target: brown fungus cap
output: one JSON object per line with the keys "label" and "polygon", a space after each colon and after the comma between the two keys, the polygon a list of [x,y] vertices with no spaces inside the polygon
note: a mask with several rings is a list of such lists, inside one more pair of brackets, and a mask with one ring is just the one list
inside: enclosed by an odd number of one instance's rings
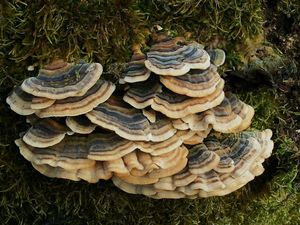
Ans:
{"label": "brown fungus cap", "polygon": [[199,47],[199,45],[193,42],[187,43],[183,38],[177,37],[179,38],[169,39],[168,37],[164,38],[159,37],[156,42],[151,48],[147,55],[147,59],[145,62],[145,66],[150,70],[158,75],[179,76],[186,74],[190,69],[207,69],[210,65],[210,58],[206,51]]}
{"label": "brown fungus cap", "polygon": [[[133,184],[123,181],[118,184],[121,189],[129,193],[142,194],[152,198],[192,198],[201,197],[220,196],[228,194],[240,188],[250,181],[256,176],[260,175],[263,171],[262,163],[266,157],[269,157],[273,147],[273,142],[270,140],[272,133],[269,129],[261,132],[256,131],[244,132],[237,136],[233,135],[219,138],[213,137],[206,140],[202,145],[204,151],[209,151],[219,156],[218,163],[215,163],[210,170],[199,171],[195,174],[191,173],[191,166],[199,164],[198,159],[204,158],[202,154],[197,154],[200,152],[193,153],[193,161],[189,156],[189,164],[180,171],[175,174],[161,178],[155,184]],[[204,157],[206,162],[209,164],[209,157]]]}
{"label": "brown fungus cap", "polygon": [[71,64],[60,61],[55,61],[54,63],[47,66],[39,71],[38,77],[31,77],[23,81],[21,86],[24,91],[35,96],[48,98],[51,99],[64,99],[69,97],[82,96],[95,84],[100,77],[102,73],[102,68],[101,64],[97,63],[86,64],[82,63],[78,64]]}
{"label": "brown fungus cap", "polygon": [[71,180],[75,181],[79,181],[80,179],[77,175],[77,169],[71,170],[67,170],[63,168],[59,167],[53,167],[47,164],[37,164],[32,162],[31,165],[32,163],[33,168],[37,170],[37,171],[46,176],[52,178],[59,178]]}
{"label": "brown fungus cap", "polygon": [[175,134],[176,130],[173,128],[172,123],[169,119],[165,117],[161,117],[157,119],[155,123],[150,123],[148,119],[144,116],[141,110],[134,109],[130,105],[126,103],[121,99],[115,96],[113,96],[104,103],[100,104],[92,111],[85,115],[94,123],[102,127],[113,131],[120,136],[126,139],[136,141],[151,141],[158,142],[163,141],[169,138]]}
{"label": "brown fungus cap", "polygon": [[64,139],[65,135],[69,130],[67,126],[63,123],[61,123],[53,119],[49,118],[44,118],[46,119],[41,119],[34,123],[30,129],[26,132],[22,138],[25,143],[34,147],[43,148],[44,148],[55,145]]}
{"label": "brown fungus cap", "polygon": [[72,116],[76,116],[84,114],[92,110],[99,104],[106,101],[111,95],[115,89],[115,85],[108,81],[102,80],[98,80],[95,85],[90,88],[84,95],[76,97],[70,97],[63,99],[57,100],[54,104],[47,108],[35,112],[41,118],[47,117],[51,117],[55,116],[57,117]]}
{"label": "brown fungus cap", "polygon": [[35,113],[37,110],[49,107],[50,106],[55,102],[55,100],[42,97],[37,97],[32,95],[25,92],[18,86],[10,93],[6,100],[7,103],[13,111],[21,115],[29,115]]}
{"label": "brown fungus cap", "polygon": [[211,128],[210,126],[207,130],[195,132],[194,133],[190,138],[185,139],[183,143],[187,145],[196,145],[202,143],[204,139],[205,138],[207,137],[211,130]]}
{"label": "brown fungus cap", "polygon": [[222,82],[224,86],[224,81],[219,75],[215,66],[211,65],[207,70],[190,70],[187,74],[180,76],[176,77],[172,76],[160,76],[160,80],[162,84],[170,90],[176,93],[193,97],[204,97],[208,95],[213,93],[216,89],[218,84]]}
{"label": "brown fungus cap", "polygon": [[86,136],[75,135],[67,136],[58,144],[44,148],[39,148],[28,145],[20,139],[16,140],[16,143],[19,148],[21,153],[27,160],[36,164],[47,164],[54,167],[58,166],[67,169],[76,169],[83,168],[94,165],[95,161],[103,161],[116,160],[136,149],[136,145],[132,142],[126,140],[112,133],[107,133],[103,134],[99,133],[97,134],[93,134]]}
{"label": "brown fungus cap", "polygon": [[56,145],[50,147],[44,148],[39,148],[33,147],[28,145],[20,139],[19,139],[14,142],[18,146],[23,157],[29,161],[38,165],[45,164],[49,165],[53,167],[60,167],[69,170],[73,170],[82,168],[89,167],[95,164],[95,161],[87,158],[87,152],[84,147],[81,146],[76,143],[76,147],[71,145],[66,145],[64,141],[63,141]]}
{"label": "brown fungus cap", "polygon": [[92,133],[95,129],[97,125],[92,123],[91,122],[86,116],[82,115],[81,116],[69,117],[66,118],[66,124],[73,132],[81,134],[87,134]]}
{"label": "brown fungus cap", "polygon": [[123,76],[120,80],[120,83],[132,83],[144,81],[148,79],[151,73],[151,71],[146,68],[144,64],[144,62],[146,58],[145,54],[142,52],[139,45],[134,45],[133,48],[133,54],[130,62],[128,63],[126,68],[123,74]]}
{"label": "brown fungus cap", "polygon": [[207,130],[211,125],[215,131],[225,133],[238,132],[247,128],[250,124],[252,118],[254,114],[254,109],[250,106],[237,99],[237,97],[230,93],[226,93],[224,99],[221,104],[203,112],[189,115],[181,119],[188,125],[191,130],[198,131],[203,131]]}
{"label": "brown fungus cap", "polygon": [[124,101],[128,103],[135,108],[139,109],[143,109],[153,104],[154,98],[156,97],[157,93],[160,93],[162,87],[157,78],[158,77],[152,76],[151,78],[146,81],[130,85],[128,90],[125,94],[123,98]]}
{"label": "brown fungus cap", "polygon": [[188,115],[204,111],[220,104],[224,98],[223,85],[219,84],[215,92],[205,97],[193,98],[187,96],[176,94],[168,90],[164,89],[161,93],[157,94],[151,107],[156,111],[160,112],[168,117],[176,119],[184,117]]}

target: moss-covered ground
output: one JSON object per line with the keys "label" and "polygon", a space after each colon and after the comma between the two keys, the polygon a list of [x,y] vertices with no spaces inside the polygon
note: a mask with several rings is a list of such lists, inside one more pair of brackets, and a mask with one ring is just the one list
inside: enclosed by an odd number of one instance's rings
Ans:
{"label": "moss-covered ground", "polygon": [[[273,1],[269,0],[230,0],[226,1],[206,0],[173,0],[167,1],[147,0],[64,0],[0,0],[0,7],[0,224],[42,224],[46,225],[63,224],[225,224],[300,224],[300,186],[299,165],[300,153],[299,149],[300,83],[299,73],[300,45],[300,4],[298,0]],[[35,75],[39,65],[44,64],[55,58],[64,58],[72,61],[81,59],[99,62],[104,65],[106,77],[114,79],[119,74],[123,64],[130,59],[130,48],[133,43],[142,43],[149,38],[153,26],[158,24],[175,35],[184,35],[212,47],[224,48],[228,58],[223,73],[224,77],[230,77],[230,71],[245,67],[249,60],[249,53],[259,45],[272,46],[283,61],[270,72],[248,76],[244,73],[239,74],[239,85],[228,88],[239,94],[240,98],[255,108],[256,112],[252,127],[259,129],[272,128],[275,147],[272,156],[264,164],[266,169],[265,173],[241,189],[227,196],[193,200],[154,200],[141,196],[129,195],[115,188],[110,181],[93,184],[46,178],[35,171],[31,166],[19,153],[13,142],[26,127],[25,119],[12,112],[5,103],[5,98],[14,85],[19,83],[26,77]],[[273,85],[266,84],[260,79],[261,83],[255,82],[260,76],[265,76],[273,81]],[[28,66],[34,66],[35,70],[31,72],[27,70]],[[254,88],[248,87],[251,82],[255,84]]]}

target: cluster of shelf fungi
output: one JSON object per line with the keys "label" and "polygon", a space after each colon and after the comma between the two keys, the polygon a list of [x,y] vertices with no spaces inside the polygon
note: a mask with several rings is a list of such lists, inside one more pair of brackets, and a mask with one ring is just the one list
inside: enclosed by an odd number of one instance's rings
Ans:
{"label": "cluster of shelf fungi", "polygon": [[180,37],[172,38],[162,33],[158,33],[153,36],[153,43],[148,52],[143,53],[139,46],[134,46],[132,58],[119,81],[118,89],[112,82],[101,79],[102,67],[99,63],[83,63],[75,64],[57,60],[41,69],[36,77],[28,78],[8,96],[7,101],[13,111],[26,117],[31,127],[25,132],[15,142],[24,158],[31,162],[32,166],[41,173],[47,176],[77,181],[84,180],[91,183],[111,179],[117,187],[128,193],[141,194],[154,198],[190,198],[226,195],[243,186],[264,171],[262,164],[271,154],[273,147],[271,130],[257,131],[243,131],[250,126],[254,111],[252,107],[244,103],[231,93],[223,93],[224,83],[217,70],[225,62],[225,52],[219,49],[204,50],[203,46]]}

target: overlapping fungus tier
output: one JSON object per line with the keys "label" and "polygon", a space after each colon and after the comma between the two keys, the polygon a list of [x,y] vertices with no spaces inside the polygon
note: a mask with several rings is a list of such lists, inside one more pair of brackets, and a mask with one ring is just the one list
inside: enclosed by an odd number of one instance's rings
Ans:
{"label": "overlapping fungus tier", "polygon": [[64,99],[56,100],[54,104],[53,104],[47,108],[36,111],[36,113],[40,118],[47,117],[57,117],[72,116],[76,116],[81,115],[90,111],[94,108],[99,104],[106,101],[115,90],[115,85],[108,81],[103,80],[99,79],[84,95],[75,97],[69,97]]}
{"label": "overlapping fungus tier", "polygon": [[55,102],[55,100],[42,97],[37,97],[27,93],[22,90],[21,87],[17,86],[9,95],[6,100],[7,103],[13,111],[21,115],[29,115],[35,113],[37,110],[49,107],[50,106]]}
{"label": "overlapping fungus tier", "polygon": [[162,84],[170,90],[174,92],[182,95],[186,95],[192,97],[203,97],[213,93],[216,89],[217,85],[221,82],[224,83],[224,81],[219,75],[215,66],[211,65],[207,70],[190,70],[187,74],[180,76],[175,77],[173,76],[160,76],[160,80]]}
{"label": "overlapping fungus tier", "polygon": [[159,34],[154,40],[156,43],[152,45],[150,51],[146,53],[147,55],[147,60],[145,60],[145,66],[150,70],[156,74],[160,75],[179,76],[186,74],[190,69],[207,69],[210,65],[210,57],[206,51],[199,47],[199,45],[193,42],[191,43],[187,43],[184,38],[180,38],[182,37],[172,39],[163,34]]}
{"label": "overlapping fungus tier", "polygon": [[115,132],[122,137],[129,140],[140,141],[154,141],[156,142],[163,141],[173,136],[176,132],[172,125],[172,123],[169,119],[165,117],[161,117],[152,123],[144,116],[141,110],[136,109],[132,108],[126,103],[121,99],[115,96],[113,96],[104,103],[100,104],[92,111],[85,115],[94,123],[104,128],[111,130]]}
{"label": "overlapping fungus tier", "polygon": [[102,73],[102,68],[101,64],[97,63],[87,64],[71,64],[61,61],[57,61],[50,65],[40,70],[37,77],[31,77],[23,81],[21,88],[26,92],[35,96],[39,97],[43,97],[51,99],[63,99],[68,97],[81,96],[85,94],[97,81]]}
{"label": "overlapping fungus tier", "polygon": [[63,140],[65,136],[70,130],[68,127],[61,123],[53,119],[49,118],[44,118],[46,119],[40,119],[29,128],[22,138],[25,143],[34,147],[44,148],[47,147],[52,146],[58,143]]}
{"label": "overlapping fungus tier", "polygon": [[112,179],[115,185],[121,189],[129,193],[139,194],[143,194],[153,198],[190,198],[216,196],[224,195],[232,192],[241,187],[263,172],[262,162],[270,156],[274,143],[270,140],[272,133],[269,129],[262,132],[245,132],[238,136],[231,136],[219,140],[215,137],[207,139],[204,143],[193,147],[188,156],[188,164],[184,169],[172,176],[161,178],[155,184],[139,185],[129,183],[115,176]]}
{"label": "overlapping fungus tier", "polygon": [[88,134],[93,132],[96,128],[96,124],[91,123],[91,122],[86,116],[82,115],[81,116],[77,116],[69,117],[66,118],[66,124],[73,132],[81,134]]}
{"label": "overlapping fungus tier", "polygon": [[28,160],[36,164],[47,164],[51,166],[59,166],[66,169],[75,167],[80,168],[84,167],[86,162],[94,164],[95,160],[100,161],[115,160],[136,149],[134,142],[124,139],[113,133],[101,133],[97,134],[91,134],[87,136],[77,135],[67,136],[58,144],[44,148],[39,148],[28,145],[20,139],[16,140],[16,144],[19,146],[21,154]]}
{"label": "overlapping fungus tier", "polygon": [[182,118],[190,114],[201,112],[216,106],[220,104],[224,98],[223,84],[218,84],[216,90],[216,91],[211,94],[204,97],[194,98],[189,97],[184,95],[180,95],[172,92],[167,89],[163,89],[162,93],[158,93],[154,99],[153,104],[152,103],[151,108],[162,113],[168,117],[176,119],[177,118]]}
{"label": "overlapping fungus tier", "polygon": [[[204,50],[204,46],[181,37],[173,38],[159,31],[152,39],[153,43],[148,52],[142,53],[140,45],[133,45],[133,55],[119,81],[124,89],[119,88],[117,92],[114,83],[100,79],[103,67],[98,63],[83,63],[75,64],[57,60],[41,69],[36,77],[28,78],[8,96],[7,101],[13,111],[26,116],[31,127],[15,142],[24,158],[28,160],[36,170],[47,176],[77,181],[82,180],[93,183],[103,180],[111,179],[116,186],[128,193],[141,194],[154,198],[189,198],[219,196],[231,193],[246,184],[264,171],[262,163],[270,156],[273,146],[271,130],[236,133],[249,128],[255,109],[241,101],[235,95],[223,92],[224,82],[217,70],[225,61],[225,52],[220,49]],[[216,132],[236,134],[230,135],[221,135]]]}
{"label": "overlapping fungus tier", "polygon": [[144,64],[146,58],[145,54],[141,51],[140,46],[137,45],[133,47],[133,54],[131,60],[127,65],[122,77],[119,81],[119,83],[132,83],[144,81],[148,79],[151,73],[151,71],[146,68]]}
{"label": "overlapping fungus tier", "polygon": [[136,84],[131,84],[123,97],[123,100],[128,103],[133,107],[137,109],[143,109],[147,107],[152,105],[155,98],[158,92],[159,94],[162,90],[162,86],[158,81],[157,77],[153,76],[151,76],[147,81],[135,83]]}
{"label": "overlapping fungus tier", "polygon": [[[237,99],[236,96],[228,92],[225,97],[221,104],[217,106],[203,112],[195,114],[192,114],[182,118],[181,121],[186,123],[189,129],[196,131],[202,131],[207,130],[211,125],[214,130],[224,133],[238,132],[243,130],[249,127],[252,119],[254,115],[254,109],[250,106]],[[179,122],[177,120],[177,125]]]}

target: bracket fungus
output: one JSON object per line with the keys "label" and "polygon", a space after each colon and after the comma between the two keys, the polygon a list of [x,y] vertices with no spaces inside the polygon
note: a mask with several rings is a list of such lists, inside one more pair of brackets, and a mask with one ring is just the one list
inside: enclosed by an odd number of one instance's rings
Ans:
{"label": "bracket fungus", "polygon": [[36,77],[27,78],[21,85],[15,88],[7,98],[7,102],[13,111],[21,115],[25,115],[32,126],[15,142],[24,158],[29,161],[36,170],[49,177],[67,179],[75,181],[84,180],[91,183],[111,179],[115,186],[128,193],[145,195],[152,198],[194,198],[226,195],[242,187],[264,171],[262,163],[270,156],[273,148],[272,133],[269,129],[262,131],[243,131],[250,126],[255,110],[231,93],[224,93],[224,82],[217,70],[225,62],[225,52],[220,49],[205,50],[203,46],[195,42],[188,41],[182,37],[173,38],[159,31],[153,38],[153,44],[148,52],[142,52],[140,45],[133,46],[133,55],[119,81],[123,86],[117,89],[113,83],[100,78],[103,67],[98,63],[68,63],[61,60],[57,60],[41,69]]}

